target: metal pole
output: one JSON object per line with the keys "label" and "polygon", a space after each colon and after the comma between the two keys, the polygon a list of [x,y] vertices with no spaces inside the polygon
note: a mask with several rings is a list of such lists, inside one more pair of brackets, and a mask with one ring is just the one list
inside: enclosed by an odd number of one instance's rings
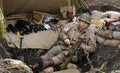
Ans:
{"label": "metal pole", "polygon": [[22,36],[20,36],[20,51],[22,48],[22,44],[24,37]]}

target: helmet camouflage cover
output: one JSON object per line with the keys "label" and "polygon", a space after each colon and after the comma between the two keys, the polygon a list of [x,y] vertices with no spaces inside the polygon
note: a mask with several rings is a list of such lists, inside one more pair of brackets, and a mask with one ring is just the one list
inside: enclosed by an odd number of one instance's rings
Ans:
{"label": "helmet camouflage cover", "polygon": [[80,20],[87,22],[89,24],[90,24],[91,18],[90,14],[88,13],[83,13],[77,18]]}

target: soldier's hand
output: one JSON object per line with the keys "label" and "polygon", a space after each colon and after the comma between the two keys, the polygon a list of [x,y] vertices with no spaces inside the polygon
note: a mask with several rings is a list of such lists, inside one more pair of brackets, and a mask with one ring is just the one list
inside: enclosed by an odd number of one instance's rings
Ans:
{"label": "soldier's hand", "polygon": [[79,45],[81,46],[81,48],[85,50],[86,49],[86,45],[84,44]]}
{"label": "soldier's hand", "polygon": [[70,40],[68,39],[66,39],[64,40],[65,44],[70,45]]}

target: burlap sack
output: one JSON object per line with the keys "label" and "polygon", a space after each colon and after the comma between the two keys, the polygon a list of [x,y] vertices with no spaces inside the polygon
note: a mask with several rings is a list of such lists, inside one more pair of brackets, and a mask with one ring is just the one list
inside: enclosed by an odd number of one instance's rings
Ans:
{"label": "burlap sack", "polygon": [[66,70],[56,71],[52,73],[81,73],[81,69],[64,69]]}
{"label": "burlap sack", "polygon": [[103,42],[104,44],[105,39],[99,36],[96,36],[97,39],[96,39],[98,43],[102,44]]}
{"label": "burlap sack", "polygon": [[93,11],[92,12],[91,18],[94,19],[101,19],[102,17],[102,13],[104,13],[96,10],[95,10]]}
{"label": "burlap sack", "polygon": [[53,73],[54,72],[54,68],[53,67],[50,67],[46,68],[41,72],[46,73]]}
{"label": "burlap sack", "polygon": [[44,16],[44,14],[40,12],[36,11],[32,11],[34,12],[28,14],[27,17],[29,21],[35,24],[41,24],[43,20]]}
{"label": "burlap sack", "polygon": [[120,40],[117,40],[113,39],[111,40],[107,40],[104,42],[104,46],[105,45],[116,47],[120,44]]}
{"label": "burlap sack", "polygon": [[97,35],[106,39],[112,39],[112,35],[113,31],[111,30],[105,30],[107,31],[100,30],[102,31],[98,31],[97,34]]}
{"label": "burlap sack", "polygon": [[77,65],[72,63],[70,63],[67,65],[67,69],[77,69]]}
{"label": "burlap sack", "polygon": [[119,50],[120,48],[120,43],[118,46]]}
{"label": "burlap sack", "polygon": [[110,17],[111,19],[118,18],[120,17],[120,13],[116,11],[107,11],[103,13],[102,16],[103,18]]}
{"label": "burlap sack", "polygon": [[120,73],[120,70],[115,70],[115,73]]}
{"label": "burlap sack", "polygon": [[115,39],[119,39],[120,41],[120,32],[116,31],[114,31],[113,34],[113,38]]}

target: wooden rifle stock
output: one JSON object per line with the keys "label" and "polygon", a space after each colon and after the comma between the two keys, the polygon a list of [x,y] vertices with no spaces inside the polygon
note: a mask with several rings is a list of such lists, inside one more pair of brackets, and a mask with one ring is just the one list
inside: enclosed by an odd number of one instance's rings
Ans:
{"label": "wooden rifle stock", "polygon": [[108,27],[113,23],[111,22],[115,22],[120,21],[120,17],[119,19],[112,19],[107,21],[107,27]]}

